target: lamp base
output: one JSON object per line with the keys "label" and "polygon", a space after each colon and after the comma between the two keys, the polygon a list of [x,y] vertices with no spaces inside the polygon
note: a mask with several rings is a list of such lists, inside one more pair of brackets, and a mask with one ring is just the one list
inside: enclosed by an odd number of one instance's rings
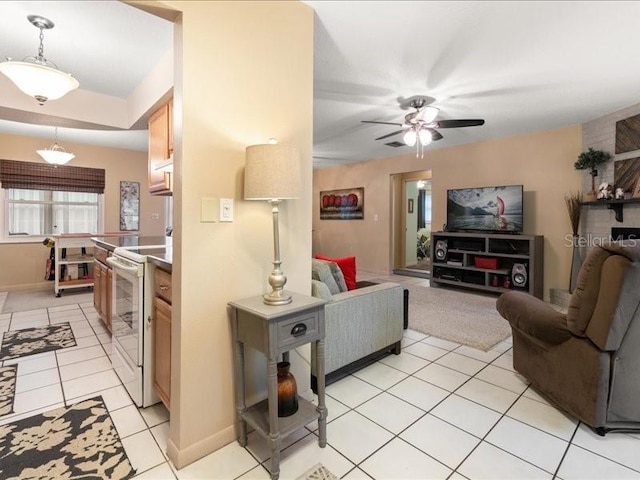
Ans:
{"label": "lamp base", "polygon": [[274,306],[285,305],[291,303],[292,299],[291,295],[282,290],[277,291],[275,290],[267,294],[263,295],[263,300],[265,304]]}

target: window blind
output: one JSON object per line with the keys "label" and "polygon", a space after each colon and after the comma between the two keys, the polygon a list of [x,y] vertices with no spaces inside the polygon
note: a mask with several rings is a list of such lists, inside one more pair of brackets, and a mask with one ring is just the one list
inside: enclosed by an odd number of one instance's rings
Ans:
{"label": "window blind", "polygon": [[56,166],[47,164],[0,159],[0,179],[1,187],[5,189],[24,189],[94,193],[104,194],[105,182],[105,169],[99,169],[64,165]]}

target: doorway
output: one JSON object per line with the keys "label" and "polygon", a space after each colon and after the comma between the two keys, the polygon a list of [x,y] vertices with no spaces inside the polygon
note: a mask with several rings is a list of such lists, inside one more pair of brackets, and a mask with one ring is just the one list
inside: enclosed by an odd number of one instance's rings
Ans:
{"label": "doorway", "polygon": [[394,273],[425,278],[429,278],[431,269],[430,252],[431,228],[431,201],[432,195],[430,171],[404,173],[398,175],[392,182],[393,187],[396,191],[394,196],[397,200],[394,210],[393,232],[392,236],[394,245]]}

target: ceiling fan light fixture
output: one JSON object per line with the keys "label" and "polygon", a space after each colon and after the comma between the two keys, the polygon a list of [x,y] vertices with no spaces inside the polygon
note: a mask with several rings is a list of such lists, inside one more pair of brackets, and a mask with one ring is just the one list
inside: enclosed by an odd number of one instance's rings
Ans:
{"label": "ceiling fan light fixture", "polygon": [[44,57],[43,50],[44,29],[50,29],[54,27],[54,23],[46,18],[36,15],[28,15],[28,20],[36,27],[40,29],[40,42],[37,56],[27,57],[21,61],[14,61],[9,58],[0,64],[0,72],[7,76],[22,92],[33,97],[42,105],[48,100],[57,100],[71,91],[79,87],[79,82],[71,74],[60,71],[54,63],[49,61]]}
{"label": "ceiling fan light fixture", "polygon": [[430,144],[432,141],[432,135],[430,131],[425,129],[421,129],[418,133],[419,139],[422,146],[426,146]]}
{"label": "ceiling fan light fixture", "polygon": [[36,153],[42,157],[47,163],[55,165],[63,165],[67,163],[76,156],[72,153],[66,151],[62,146],[58,144],[57,139],[57,126],[55,130],[54,144],[50,147],[46,149],[37,150]]}
{"label": "ceiling fan light fixture", "polygon": [[411,130],[407,130],[403,136],[403,140],[405,144],[409,146],[413,146],[416,144],[417,138],[417,134],[415,130],[413,129],[409,129]]}
{"label": "ceiling fan light fixture", "polygon": [[437,107],[427,106],[420,111],[419,118],[423,121],[427,123],[431,123],[435,119],[439,112],[439,110]]}

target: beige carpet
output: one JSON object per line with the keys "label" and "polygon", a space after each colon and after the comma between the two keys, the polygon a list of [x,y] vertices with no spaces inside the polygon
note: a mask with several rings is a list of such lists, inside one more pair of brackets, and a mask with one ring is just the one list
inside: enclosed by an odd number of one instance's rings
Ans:
{"label": "beige carpet", "polygon": [[[19,311],[30,310],[73,304],[85,303],[93,301],[93,291],[89,288],[68,289],[63,291],[61,297],[56,298],[52,287],[50,291],[49,289],[14,291],[8,292],[3,308],[1,308],[0,313],[7,313]],[[0,306],[3,304],[0,296]]]}
{"label": "beige carpet", "polygon": [[485,351],[489,350],[495,345],[509,336],[511,332],[508,322],[499,315],[495,307],[497,296],[473,293],[458,289],[437,288],[406,285],[410,292],[409,297],[409,328],[423,333],[466,345]]}

